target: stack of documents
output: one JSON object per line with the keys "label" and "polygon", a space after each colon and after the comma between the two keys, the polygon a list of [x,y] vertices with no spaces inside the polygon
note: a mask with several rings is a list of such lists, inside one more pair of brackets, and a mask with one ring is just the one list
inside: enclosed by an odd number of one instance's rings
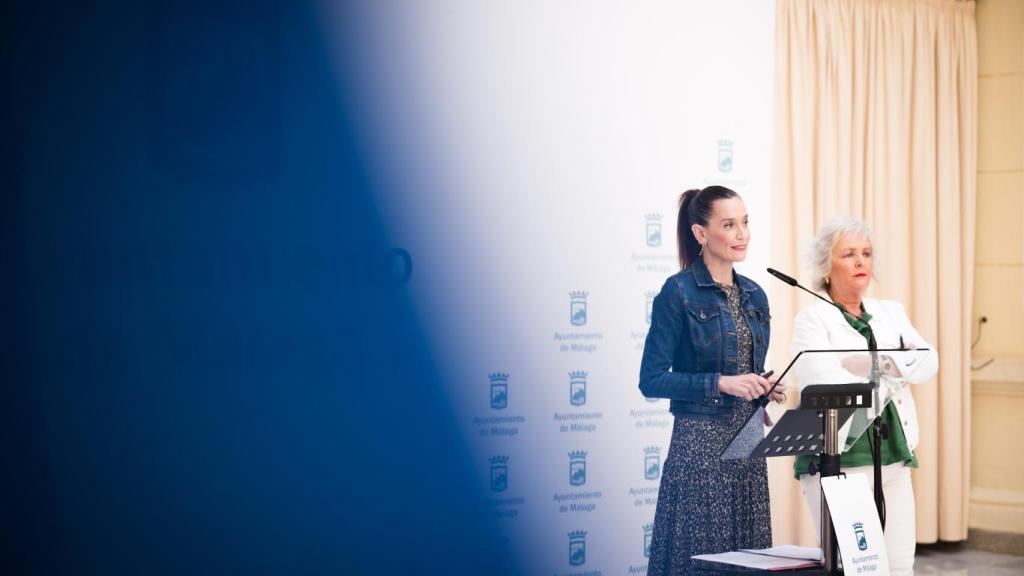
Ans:
{"label": "stack of documents", "polygon": [[821,549],[789,545],[785,545],[764,549],[754,550],[750,549],[716,554],[694,555],[693,559],[703,560],[766,570],[779,570],[815,567],[820,565],[822,554]]}

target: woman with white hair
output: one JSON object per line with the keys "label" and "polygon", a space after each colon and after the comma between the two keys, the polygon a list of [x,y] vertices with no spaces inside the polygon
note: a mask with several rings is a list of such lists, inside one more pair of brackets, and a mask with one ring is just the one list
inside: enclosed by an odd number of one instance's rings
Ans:
{"label": "woman with white hair", "polygon": [[[885,498],[885,536],[891,575],[912,574],[916,541],[915,508],[910,469],[918,466],[914,451],[919,439],[919,429],[913,396],[907,383],[918,384],[931,380],[938,370],[937,354],[912,325],[903,306],[899,302],[866,298],[865,294],[874,276],[874,248],[870,228],[862,222],[847,218],[836,218],[828,222],[819,230],[811,249],[814,288],[848,313],[844,315],[837,307],[818,299],[796,315],[792,347],[794,354],[805,350],[842,349],[866,349],[868,336],[873,331],[879,348],[927,348],[932,350],[912,370],[888,355],[880,355],[880,369],[884,386],[891,388],[892,400],[881,415],[888,434],[881,440],[882,481]],[[801,387],[811,384],[832,382],[840,373],[844,382],[862,380],[870,375],[871,363],[868,355],[848,355],[829,363],[820,359],[798,365],[797,372]],[[817,457],[801,456],[796,459],[795,472],[816,525],[820,522],[820,486],[816,465]],[[842,472],[863,473],[873,483],[871,444],[876,441],[872,430],[868,430],[841,455]],[[845,446],[850,427],[849,423],[840,430],[839,446]]]}

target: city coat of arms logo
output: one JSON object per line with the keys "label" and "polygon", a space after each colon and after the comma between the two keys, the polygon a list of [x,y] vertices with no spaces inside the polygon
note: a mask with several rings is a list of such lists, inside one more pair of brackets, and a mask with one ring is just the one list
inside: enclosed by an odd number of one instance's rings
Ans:
{"label": "city coat of arms logo", "polygon": [[509,375],[506,373],[493,373],[489,375],[490,383],[490,405],[492,409],[503,409],[507,407],[508,403],[508,385]]}
{"label": "city coat of arms logo", "polygon": [[660,476],[660,447],[654,446],[649,446],[644,448],[644,477],[648,480],[657,480]]}
{"label": "city coat of arms logo", "polygon": [[568,533],[569,539],[569,564],[573,566],[579,566],[584,564],[586,560],[586,539],[587,531],[578,530]]}
{"label": "city coat of arms logo", "polygon": [[583,486],[586,482],[586,460],[587,452],[583,451],[574,451],[569,453],[570,462],[569,479],[570,485],[575,486]]}
{"label": "city coat of arms logo", "polygon": [[727,173],[733,171],[733,142],[730,140],[722,140],[718,142],[718,172]]}
{"label": "city coat of arms logo", "polygon": [[569,373],[570,381],[570,403],[575,406],[582,406],[586,404],[587,400],[587,379],[588,373],[584,371],[573,371]]}
{"label": "city coat of arms logo", "polygon": [[855,535],[859,550],[864,551],[868,549],[868,543],[866,539],[866,535],[863,527],[863,523],[859,522],[854,522],[852,525]]}
{"label": "city coat of arms logo", "polygon": [[500,492],[505,491],[508,487],[508,464],[509,456],[497,455],[490,458],[490,490],[493,492]]}
{"label": "city coat of arms logo", "polygon": [[662,224],[661,226],[662,215],[655,213],[645,214],[646,226],[646,245],[650,247],[659,247],[662,243]]}
{"label": "city coat of arms logo", "polygon": [[587,300],[588,292],[574,291],[570,293],[570,321],[573,326],[583,326],[587,324]]}

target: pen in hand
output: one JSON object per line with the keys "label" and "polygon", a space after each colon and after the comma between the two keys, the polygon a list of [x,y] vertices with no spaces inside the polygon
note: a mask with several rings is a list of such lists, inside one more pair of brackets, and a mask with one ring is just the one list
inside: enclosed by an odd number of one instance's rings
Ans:
{"label": "pen in hand", "polygon": [[[764,425],[768,427],[774,426],[774,423],[766,408],[770,401],[771,395],[778,383],[777,381],[763,397],[759,398],[759,404],[763,409],[763,417]],[[760,375],[766,379],[774,375],[774,370],[769,370]]]}
{"label": "pen in hand", "polygon": [[[769,390],[765,395],[758,398],[760,405],[765,406],[768,404],[770,396],[772,392],[777,384],[777,381]],[[774,370],[769,370],[759,375],[766,379],[770,377],[774,374]]]}

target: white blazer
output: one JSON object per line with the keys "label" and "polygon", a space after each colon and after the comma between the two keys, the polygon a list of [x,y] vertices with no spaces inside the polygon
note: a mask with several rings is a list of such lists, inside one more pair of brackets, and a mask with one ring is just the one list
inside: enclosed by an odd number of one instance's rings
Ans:
{"label": "white blazer", "polygon": [[[902,376],[882,376],[882,393],[893,397],[892,401],[899,415],[909,448],[915,450],[919,440],[919,426],[913,397],[906,383],[921,384],[928,382],[936,375],[938,368],[938,356],[936,350],[913,327],[902,304],[887,300],[864,299],[863,308],[872,317],[870,323],[879,348],[899,348],[901,341],[908,347],[912,344],[919,348],[927,348],[931,351],[922,358],[920,353],[884,353],[882,357],[891,361]],[[850,325],[840,311],[834,306],[819,300],[800,310],[795,319],[791,350],[794,355],[804,350],[851,349],[866,349],[866,339]],[[852,374],[843,368],[837,355],[813,356],[804,355],[794,368],[800,389],[810,384],[866,382],[866,378]],[[840,429],[839,447],[845,447],[853,418]]]}

